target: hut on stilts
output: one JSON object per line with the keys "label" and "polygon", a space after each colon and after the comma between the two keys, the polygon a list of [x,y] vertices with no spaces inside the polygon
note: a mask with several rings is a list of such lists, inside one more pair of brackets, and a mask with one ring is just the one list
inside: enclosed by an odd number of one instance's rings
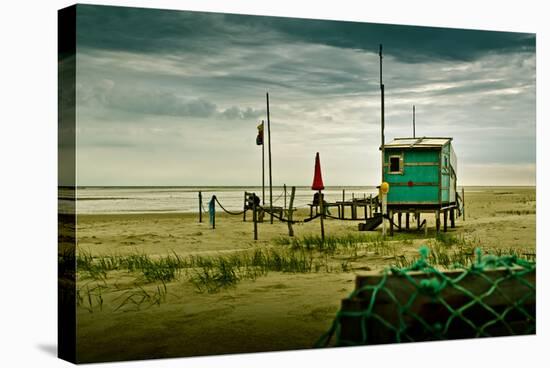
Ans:
{"label": "hut on stilts", "polygon": [[390,235],[392,235],[395,224],[394,218],[397,214],[397,227],[402,228],[402,216],[405,215],[405,228],[408,229],[411,215],[415,217],[418,228],[425,226],[425,221],[421,222],[421,213],[434,213],[436,222],[436,231],[440,230],[442,213],[443,217],[443,230],[447,232],[447,224],[450,220],[450,227],[454,229],[456,217],[460,215],[462,198],[457,192],[457,159],[452,146],[452,138],[446,137],[422,137],[420,138],[396,138],[392,141],[384,145],[383,180],[389,184],[391,189],[387,196],[387,212],[390,223]]}
{"label": "hut on stilts", "polygon": [[[421,221],[421,213],[435,213],[436,231],[440,232],[441,222],[441,214],[443,214],[443,230],[447,232],[447,225],[449,220],[451,228],[455,227],[455,220],[457,216],[464,215],[464,190],[460,196],[457,191],[457,159],[452,146],[452,137],[416,137],[414,106],[413,110],[413,138],[397,138],[386,144],[384,133],[385,126],[384,111],[384,85],[382,81],[382,45],[380,45],[380,79],[381,101],[381,142],[382,182],[386,188],[392,188],[382,197],[378,197],[380,212],[369,218],[365,218],[365,223],[359,224],[359,230],[373,230],[381,224],[384,218],[389,219],[390,235],[393,235],[394,227],[402,228],[402,218],[405,213],[405,228],[409,230],[411,214],[415,218],[418,230],[423,226],[427,234],[427,220]],[[397,214],[397,223],[393,220]],[[385,235],[385,223],[383,231]]]}

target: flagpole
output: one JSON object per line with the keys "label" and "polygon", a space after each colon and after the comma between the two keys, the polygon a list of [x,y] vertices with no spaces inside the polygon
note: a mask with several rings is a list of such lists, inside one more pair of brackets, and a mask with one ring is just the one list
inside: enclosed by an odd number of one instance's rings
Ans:
{"label": "flagpole", "polygon": [[266,93],[267,115],[268,138],[268,152],[269,174],[269,180],[270,202],[270,223],[273,224],[273,213],[272,192],[272,172],[271,149],[271,142],[270,123],[269,100],[269,95],[267,91]]}
{"label": "flagpole", "polygon": [[265,147],[263,137],[264,120],[262,120],[262,203],[265,207],[265,157]]}

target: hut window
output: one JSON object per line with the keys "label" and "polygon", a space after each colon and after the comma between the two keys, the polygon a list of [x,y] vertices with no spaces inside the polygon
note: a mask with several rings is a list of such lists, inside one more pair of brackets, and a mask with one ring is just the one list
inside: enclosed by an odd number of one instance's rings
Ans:
{"label": "hut window", "polygon": [[401,173],[401,157],[399,156],[391,156],[389,157],[390,163],[389,173]]}

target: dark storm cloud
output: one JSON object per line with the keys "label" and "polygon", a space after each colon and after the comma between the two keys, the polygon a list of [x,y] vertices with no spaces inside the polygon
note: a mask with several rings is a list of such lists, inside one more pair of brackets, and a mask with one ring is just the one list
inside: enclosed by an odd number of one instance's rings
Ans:
{"label": "dark storm cloud", "polygon": [[502,32],[497,32],[442,28],[392,25],[352,22],[328,22],[321,20],[312,20],[304,21],[300,19],[286,18],[269,18],[268,22],[273,28],[286,34],[292,39],[338,47],[363,50],[373,52],[378,52],[378,45],[382,44],[387,48],[386,54],[391,55],[403,62],[420,62],[432,60],[449,60],[470,61],[489,53],[496,53],[524,51],[533,51],[535,47],[535,35],[529,34]]}
{"label": "dark storm cloud", "polygon": [[[243,25],[236,22],[226,21],[225,14],[183,11],[87,5],[78,5],[77,18],[78,37],[77,42],[79,46],[107,50],[153,53],[207,52],[215,52],[224,39],[232,40],[239,44],[257,44],[257,34],[251,33],[251,26]],[[245,39],[242,35],[249,35]]]}
{"label": "dark storm cloud", "polygon": [[309,43],[378,53],[378,46],[381,42],[387,49],[386,53],[404,62],[415,63],[430,60],[449,60],[470,61],[491,53],[503,53],[523,51],[532,52],[535,48],[535,35],[526,33],[499,32],[427,27],[336,21],[196,12],[189,12],[135,8],[78,5],[78,46],[98,49],[150,53],[170,53],[189,52],[216,53],[218,46],[230,41],[235,46],[251,46],[264,44],[267,40],[290,43]]}
{"label": "dark storm cloud", "polygon": [[[86,183],[106,184],[100,180],[132,184],[132,175],[126,176],[126,165],[149,161],[152,154],[157,158],[151,170],[159,173],[172,171],[171,162],[183,172],[195,172],[201,165],[214,168],[220,184],[240,170],[243,183],[258,180],[253,168],[257,164],[256,125],[266,117],[265,93],[269,92],[274,161],[278,180],[297,183],[309,182],[311,152],[321,151],[331,174],[342,184],[376,182],[380,128],[380,98],[378,44],[384,43],[384,79],[386,95],[386,140],[410,134],[412,105],[416,105],[416,134],[430,136],[452,136],[459,159],[460,181],[466,184],[494,184],[497,177],[507,179],[499,184],[534,183],[535,143],[535,36],[530,34],[492,32],[238,15],[78,5],[77,105],[80,178]],[[152,184],[172,185],[161,176],[151,176]],[[107,174],[97,175],[96,167],[106,167]],[[113,160],[120,155],[128,155],[124,161]]]}
{"label": "dark storm cloud", "polygon": [[143,114],[164,116],[206,118],[211,117],[220,117],[235,120],[242,119],[246,120],[255,119],[262,115],[265,111],[254,109],[250,107],[242,108],[234,106],[224,109],[219,107],[214,103],[202,98],[184,98],[170,91],[162,90],[145,90],[122,88],[117,87],[112,80],[101,80],[94,85],[79,89],[78,104],[83,107],[95,107],[119,110],[138,116]]}

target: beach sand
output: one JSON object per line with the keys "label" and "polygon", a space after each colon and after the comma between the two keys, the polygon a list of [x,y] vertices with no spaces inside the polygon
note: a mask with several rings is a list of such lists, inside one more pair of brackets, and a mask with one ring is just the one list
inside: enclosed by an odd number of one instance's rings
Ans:
{"label": "beach sand", "polygon": [[[308,273],[269,272],[254,279],[241,280],[236,285],[213,292],[199,292],[189,278],[194,270],[189,270],[164,284],[146,281],[139,273],[126,270],[109,270],[105,277],[97,278],[83,272],[77,272],[77,288],[80,298],[77,314],[77,354],[79,362],[141,359],[310,348],[323,333],[328,330],[343,299],[353,290],[355,276],[367,270],[380,270],[396,261],[397,257],[414,258],[420,245],[434,243],[434,217],[428,215],[429,235],[416,231],[414,221],[409,232],[396,232],[396,236],[383,244],[390,252],[365,251],[355,256],[338,253],[330,256],[329,267]],[[260,249],[278,249],[288,247],[275,240],[288,237],[288,225],[276,220],[270,225],[268,215],[259,226],[259,241],[254,241],[251,214],[244,223],[241,216],[231,216],[217,211],[216,229],[212,229],[206,215],[199,224],[197,214],[155,214],[77,215],[77,255],[87,254],[98,259],[103,256],[144,254],[153,258],[171,255],[215,257]],[[487,250],[499,249],[505,252],[511,248],[526,254],[535,254],[535,225],[536,209],[534,188],[467,188],[466,195],[466,222],[460,218],[448,233],[469,246],[479,246]],[[356,221],[341,221],[326,219],[325,234],[337,236],[348,233],[359,234]],[[294,226],[295,236],[318,235],[320,231],[319,220]],[[166,293],[159,303],[134,302],[138,294],[160,295],[165,285]],[[306,212],[300,212],[294,218],[307,218]],[[134,295],[130,302],[124,303],[130,295]],[[379,229],[373,235],[381,234]]]}

